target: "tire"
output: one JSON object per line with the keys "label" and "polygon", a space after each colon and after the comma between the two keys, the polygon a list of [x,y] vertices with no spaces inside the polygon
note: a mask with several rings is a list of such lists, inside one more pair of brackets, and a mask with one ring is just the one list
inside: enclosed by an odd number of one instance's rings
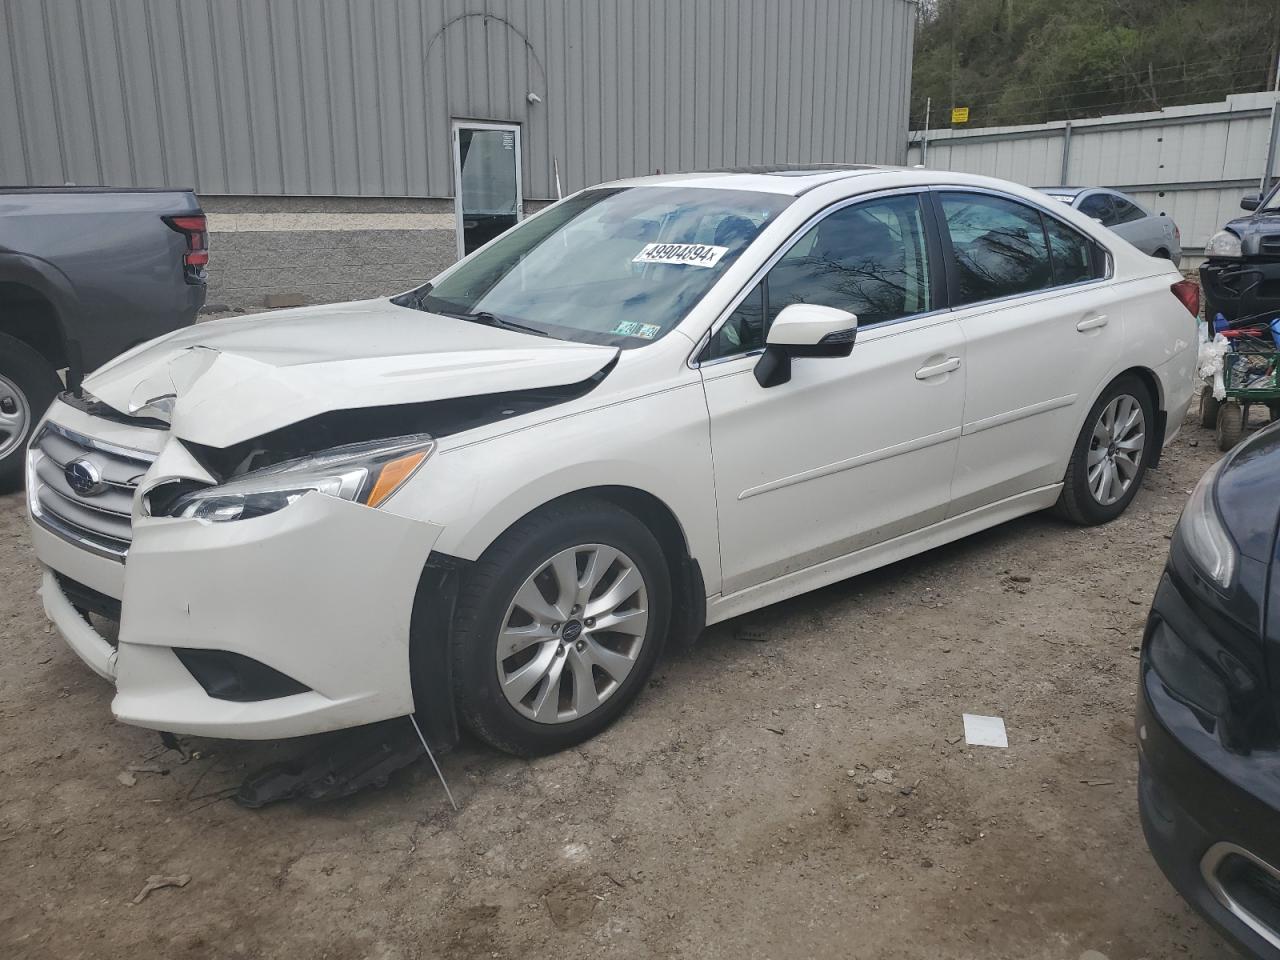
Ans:
{"label": "tire", "polygon": [[1213,395],[1211,386],[1204,386],[1201,391],[1199,397],[1199,422],[1201,426],[1210,429],[1215,429],[1217,424],[1219,410],[1223,402],[1216,399]]}
{"label": "tire", "polygon": [[[498,749],[523,757],[558,751],[592,738],[615,720],[646,683],[665,643],[672,608],[669,564],[657,539],[637,517],[605,501],[584,499],[545,507],[518,522],[498,539],[474,565],[461,589],[453,624],[451,647],[455,700],[461,720],[473,734]],[[610,604],[616,592],[621,602],[607,609],[625,629],[621,634],[595,629],[591,605]],[[584,606],[574,608],[559,587],[558,571],[551,562],[568,556],[579,586],[567,588]],[[606,563],[594,590],[581,584],[591,581],[593,561]],[[594,687],[579,704],[578,695],[584,675]],[[543,602],[543,620],[529,614],[521,602],[533,607]],[[499,661],[499,643],[514,650],[507,660]],[[540,678],[522,695],[524,683],[536,674]],[[519,637],[519,630],[541,638],[533,641]],[[552,622],[567,608],[570,613],[564,622]],[[634,594],[622,594],[637,581],[640,585]],[[637,620],[635,610],[648,611],[643,621]]]}
{"label": "tire", "polygon": [[1233,448],[1242,438],[1244,434],[1244,408],[1238,403],[1231,400],[1222,404],[1218,413],[1216,425],[1217,444],[1221,451],[1227,451]]}
{"label": "tire", "polygon": [[26,343],[0,333],[0,492],[9,492],[22,487],[26,445],[36,424],[62,387],[61,380],[51,363]]}
{"label": "tire", "polygon": [[[1122,375],[1108,385],[1091,408],[1073,448],[1055,510],[1061,517],[1077,525],[1090,526],[1109,522],[1122,514],[1139,490],[1151,457],[1152,444],[1160,441],[1151,434],[1156,424],[1153,400],[1145,383],[1134,375]],[[1128,448],[1137,431],[1122,436],[1119,440],[1102,447],[1096,427],[1106,433],[1102,416],[1120,403],[1121,415],[1115,419],[1129,423],[1129,406],[1120,402],[1127,397],[1141,414],[1141,448],[1135,451]],[[1094,490],[1100,483],[1105,488],[1101,498]]]}

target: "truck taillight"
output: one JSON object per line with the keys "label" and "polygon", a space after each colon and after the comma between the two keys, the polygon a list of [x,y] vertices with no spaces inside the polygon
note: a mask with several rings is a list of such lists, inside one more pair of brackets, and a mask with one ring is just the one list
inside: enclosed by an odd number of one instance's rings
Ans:
{"label": "truck taillight", "polygon": [[164,222],[172,229],[183,234],[186,240],[187,248],[183,256],[184,277],[189,284],[203,284],[207,278],[206,267],[209,260],[207,224],[205,214],[163,216]]}
{"label": "truck taillight", "polygon": [[1184,279],[1173,283],[1170,287],[1172,293],[1194,317],[1198,317],[1200,308],[1200,287],[1194,280]]}

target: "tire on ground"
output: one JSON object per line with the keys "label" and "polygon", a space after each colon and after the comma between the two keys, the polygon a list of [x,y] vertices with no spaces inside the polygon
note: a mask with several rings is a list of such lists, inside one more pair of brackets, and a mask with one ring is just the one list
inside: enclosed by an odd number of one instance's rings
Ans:
{"label": "tire on ground", "polygon": [[[612,723],[645,685],[665,643],[670,618],[672,588],[668,561],[658,540],[637,517],[609,502],[587,497],[549,504],[520,520],[491,545],[469,571],[461,588],[453,623],[451,649],[455,701],[461,721],[476,736],[497,748],[523,757],[556,752],[591,738]],[[552,724],[540,723],[519,713],[505,698],[497,672],[497,643],[508,608],[524,582],[556,554],[573,546],[599,543],[619,549],[632,559],[644,580],[649,606],[647,627],[635,664],[617,689],[595,709],[583,717]]]}
{"label": "tire on ground", "polygon": [[9,448],[0,458],[0,493],[19,489],[22,485],[26,445],[35,426],[62,387],[60,379],[52,364],[41,354],[25,343],[5,334],[0,334],[0,374],[21,393],[25,401],[27,415],[21,438],[14,444],[5,444],[6,437],[0,434],[0,444]]}
{"label": "tire on ground", "polygon": [[[1075,442],[1064,477],[1062,490],[1054,509],[1063,518],[1074,524],[1088,526],[1109,522],[1123,513],[1140,488],[1155,445],[1164,439],[1154,435],[1155,419],[1154,400],[1146,383],[1135,374],[1123,374],[1106,386],[1090,410]],[[1145,422],[1143,447],[1135,476],[1124,494],[1114,504],[1102,505],[1091,493],[1088,481],[1088,459],[1094,428],[1104,408],[1124,393],[1134,397],[1140,404]]]}
{"label": "tire on ground", "polygon": [[1218,414],[1222,402],[1214,397],[1211,386],[1207,385],[1202,388],[1199,397],[1199,422],[1201,426],[1210,429],[1216,429]]}
{"label": "tire on ground", "polygon": [[1244,410],[1240,403],[1228,401],[1221,404],[1217,417],[1216,428],[1216,435],[1218,447],[1222,451],[1227,451],[1233,448],[1242,438],[1244,434]]}

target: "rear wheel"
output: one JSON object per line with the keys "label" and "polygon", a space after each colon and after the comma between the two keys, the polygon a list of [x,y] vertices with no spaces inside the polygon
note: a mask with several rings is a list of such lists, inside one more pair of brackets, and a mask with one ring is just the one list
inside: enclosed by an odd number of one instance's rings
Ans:
{"label": "rear wheel", "polygon": [[1240,403],[1233,401],[1228,401],[1220,405],[1216,425],[1217,443],[1220,451],[1227,451],[1233,448],[1244,436],[1245,411]]}
{"label": "rear wheel", "polygon": [[1219,410],[1221,406],[1221,402],[1213,396],[1212,387],[1207,385],[1202,388],[1199,398],[1199,422],[1201,426],[1210,429],[1216,428]]}
{"label": "rear wheel", "polygon": [[554,752],[591,738],[617,718],[647,681],[666,638],[671,604],[670,574],[661,548],[646,526],[633,515],[602,501],[586,500],[547,507],[513,526],[475,564],[460,595],[453,631],[454,692],[462,720],[473,733],[497,748],[525,756]]}
{"label": "rear wheel", "polygon": [[0,333],[0,492],[15,490],[22,486],[24,450],[36,423],[44,413],[61,387],[60,379],[51,364],[39,353],[21,341]]}
{"label": "rear wheel", "polygon": [[1152,398],[1145,384],[1137,376],[1125,375],[1110,383],[1092,407],[1077,439],[1064,479],[1064,483],[1056,509],[1060,515],[1076,524],[1093,526],[1119,517],[1136,495],[1149,462],[1152,444],[1160,442],[1152,432],[1155,421]]}

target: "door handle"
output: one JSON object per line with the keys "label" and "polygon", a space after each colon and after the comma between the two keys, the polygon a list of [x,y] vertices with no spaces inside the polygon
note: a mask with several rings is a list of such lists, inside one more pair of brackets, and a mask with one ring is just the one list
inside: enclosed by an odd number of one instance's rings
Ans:
{"label": "door handle", "polygon": [[1079,332],[1085,332],[1103,327],[1108,323],[1108,316],[1104,314],[1092,317],[1081,321],[1077,323],[1076,328]]}
{"label": "door handle", "polygon": [[924,366],[915,372],[915,379],[924,380],[955,371],[960,367],[962,361],[957,357],[950,357],[940,362]]}

